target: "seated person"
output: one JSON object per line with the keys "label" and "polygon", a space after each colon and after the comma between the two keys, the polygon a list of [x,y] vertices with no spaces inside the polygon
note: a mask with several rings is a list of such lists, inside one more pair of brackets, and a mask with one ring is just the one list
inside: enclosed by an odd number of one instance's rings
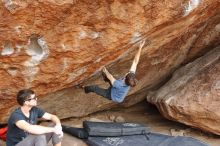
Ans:
{"label": "seated person", "polygon": [[[35,97],[35,93],[32,90],[28,89],[23,89],[25,90],[20,90],[17,95],[17,102],[21,106],[14,111],[13,111],[9,118],[8,123],[8,127],[6,143],[7,146],[46,146],[50,139],[52,139],[52,142],[54,146],[61,146],[61,140],[63,136],[62,128],[61,125],[60,121],[58,117],[49,113],[45,112],[37,106],[37,97]],[[54,124],[54,126],[47,127],[45,126],[37,125],[37,120],[38,118],[42,118],[47,120],[51,120]]]}

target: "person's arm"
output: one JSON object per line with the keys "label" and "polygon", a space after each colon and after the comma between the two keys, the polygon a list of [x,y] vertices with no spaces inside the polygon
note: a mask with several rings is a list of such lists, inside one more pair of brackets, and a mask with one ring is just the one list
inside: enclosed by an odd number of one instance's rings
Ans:
{"label": "person's arm", "polygon": [[63,135],[62,128],[60,120],[57,116],[49,113],[45,113],[42,117],[43,119],[50,120],[54,123],[56,124],[54,128],[55,128],[55,133],[57,133],[58,134],[59,132],[59,136],[60,134],[62,138]]}
{"label": "person's arm", "polygon": [[138,52],[136,54],[130,69],[130,72],[134,72],[135,73],[137,65],[139,61],[140,55],[143,47],[145,43],[145,41],[142,41],[142,42],[139,47]]}
{"label": "person's arm", "polygon": [[114,83],[116,79],[111,75],[105,67],[104,66],[102,70],[103,72],[103,74],[104,72],[106,76],[110,81],[113,86],[113,82]]}
{"label": "person's arm", "polygon": [[23,130],[29,132],[27,133],[35,134],[39,135],[37,134],[43,134],[47,133],[56,132],[56,129],[53,127],[47,127],[39,125],[32,125],[27,122],[23,120],[20,120],[15,123],[17,127]]}
{"label": "person's arm", "polygon": [[58,117],[55,115],[48,113],[46,113],[41,117],[46,120],[50,120],[57,125],[60,125],[61,123]]}

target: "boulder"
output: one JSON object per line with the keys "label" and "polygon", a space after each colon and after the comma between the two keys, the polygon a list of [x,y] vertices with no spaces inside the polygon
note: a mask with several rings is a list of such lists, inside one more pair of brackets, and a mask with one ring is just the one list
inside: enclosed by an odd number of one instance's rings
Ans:
{"label": "boulder", "polygon": [[107,86],[101,81],[99,71],[103,66],[107,66],[110,71],[116,78],[124,75],[129,69],[134,55],[141,40],[147,39],[152,43],[144,46],[137,72],[137,77],[139,80],[139,84],[131,90],[123,106],[130,106],[144,99],[148,89],[156,87],[161,82],[183,63],[190,61],[210,50],[219,44],[220,20],[219,9],[219,0],[188,1],[176,0],[143,1],[137,0],[128,1],[124,0],[117,0],[113,1],[107,0],[86,1],[68,0],[37,0],[33,1],[25,0],[4,0],[0,2],[0,12],[1,16],[0,23],[0,95],[0,123],[6,122],[9,114],[17,105],[15,97],[18,91],[25,88],[30,88],[34,90],[39,98],[39,105],[49,112],[56,114],[61,118],[76,117],[87,115],[93,112],[119,106],[94,94],[85,94],[74,86],[82,82],[85,84],[98,84],[102,86]]}
{"label": "boulder", "polygon": [[163,116],[169,119],[177,121],[212,133],[220,135],[220,127],[219,123],[220,119],[220,65],[220,48],[219,46],[205,55],[199,58],[193,62],[188,64],[174,72],[172,78],[164,85],[158,90],[150,93],[147,97],[147,101],[155,104]]}

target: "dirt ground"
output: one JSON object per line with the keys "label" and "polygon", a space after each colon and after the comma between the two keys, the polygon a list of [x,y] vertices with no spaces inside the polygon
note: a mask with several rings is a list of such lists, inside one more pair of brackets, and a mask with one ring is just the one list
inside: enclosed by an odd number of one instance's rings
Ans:
{"label": "dirt ground", "polygon": [[[73,118],[62,120],[62,124],[70,126],[79,127],[83,126],[82,125],[82,121],[86,120],[99,121],[120,121],[141,123],[146,125],[150,127],[152,132],[154,132],[169,135],[182,135],[192,137],[200,140],[206,143],[210,146],[219,146],[220,144],[220,136],[218,136],[208,133],[206,133],[188,126],[172,121],[170,121],[162,117],[158,111],[155,107],[145,102],[143,102],[128,108],[122,108],[114,109],[106,111],[98,112],[89,116],[81,118]],[[62,144],[64,146],[87,146],[84,142],[65,133],[64,138]],[[4,143],[0,141],[0,146],[5,146],[5,144]],[[52,144],[48,144],[48,146],[52,146]]]}

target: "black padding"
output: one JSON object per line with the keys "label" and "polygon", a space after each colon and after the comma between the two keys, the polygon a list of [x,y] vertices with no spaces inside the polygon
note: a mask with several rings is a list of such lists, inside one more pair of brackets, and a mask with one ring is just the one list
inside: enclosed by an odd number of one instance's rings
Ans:
{"label": "black padding", "polygon": [[178,137],[173,137],[164,141],[159,145],[157,146],[206,146],[208,145],[196,139],[190,137],[176,136]]}
{"label": "black padding", "polygon": [[147,144],[150,146],[157,146],[162,143],[162,142],[171,138],[172,138],[172,136],[161,134],[153,133],[151,133],[147,136],[149,137],[149,141],[147,141]]}
{"label": "black padding", "polygon": [[70,127],[62,125],[62,128],[63,132],[67,133],[75,137],[79,137],[78,138],[84,139],[88,138],[88,133],[83,129],[85,128],[80,128]]}
{"label": "black padding", "polygon": [[146,138],[145,135],[137,135],[129,136],[111,137],[88,137],[87,142],[89,146],[209,146],[195,139],[187,137],[173,137],[171,136],[158,134],[154,133],[151,133],[147,135],[150,138]]}
{"label": "black padding", "polygon": [[87,132],[88,132],[89,136],[121,136],[130,135],[145,134],[150,133],[150,128],[145,126],[145,125],[138,124],[134,123],[121,123],[103,122],[96,122],[84,121],[83,124],[83,126]]}
{"label": "black padding", "polygon": [[129,136],[111,137],[89,137],[87,142],[89,145],[90,146],[158,146],[162,141],[171,138],[168,136],[158,135],[158,136],[154,134],[149,134],[149,139],[144,136],[146,135],[135,135]]}

